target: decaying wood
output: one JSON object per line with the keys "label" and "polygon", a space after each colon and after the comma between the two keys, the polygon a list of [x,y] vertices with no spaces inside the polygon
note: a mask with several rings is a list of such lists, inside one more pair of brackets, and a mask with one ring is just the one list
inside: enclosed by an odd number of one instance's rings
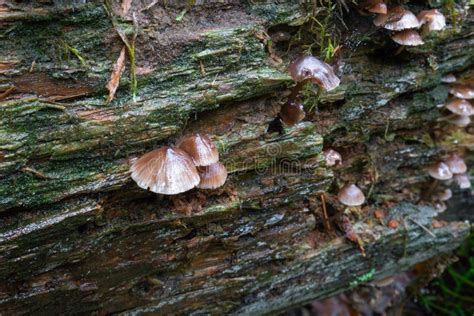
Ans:
{"label": "decaying wood", "polygon": [[[430,181],[423,167],[448,151],[460,151],[472,164],[473,130],[455,128],[437,121],[443,114],[435,105],[446,102],[449,87],[440,80],[448,72],[467,79],[474,60],[474,22],[472,16],[464,16],[462,23],[424,39],[427,45],[392,56],[396,49],[387,32],[373,27],[370,17],[358,15],[357,10],[343,11],[343,21],[351,32],[344,29],[342,86],[320,96],[316,114],[309,113],[306,120],[277,134],[266,132],[292,82],[285,67],[301,50],[301,43],[279,42],[283,31],[295,37],[315,11],[311,6],[291,2],[213,2],[188,8],[185,4],[131,1],[48,4],[44,3],[0,4],[0,230],[0,313],[111,313],[148,314],[193,313],[268,314],[351,288],[368,278],[381,278],[457,247],[469,231],[468,224],[453,221],[442,227],[430,225],[437,214],[429,204],[414,205]],[[132,159],[158,146],[176,141],[182,134],[197,131],[210,134],[230,175],[224,188],[211,191],[193,190],[172,199],[140,190],[128,176]],[[344,182],[357,182],[369,197],[360,219],[352,218],[352,229],[362,241],[366,256],[336,228],[342,210],[332,196]],[[126,36],[137,36],[135,45],[138,93],[134,101],[128,85],[121,85],[108,105],[106,86],[123,44],[116,28]],[[343,165],[330,169],[323,164],[322,146],[335,148],[343,155]],[[136,21],[118,16],[114,26],[110,15],[122,11],[122,4],[131,4],[127,16],[136,16]],[[181,214],[175,205],[189,205],[192,215]],[[401,223],[395,230],[382,224],[392,218]],[[372,214],[383,207],[386,220],[380,221]],[[324,215],[320,197],[326,194]],[[122,81],[131,77],[127,66]],[[273,35],[275,45],[267,47]],[[456,204],[460,211],[467,203]],[[187,9],[179,22],[175,19]]]}

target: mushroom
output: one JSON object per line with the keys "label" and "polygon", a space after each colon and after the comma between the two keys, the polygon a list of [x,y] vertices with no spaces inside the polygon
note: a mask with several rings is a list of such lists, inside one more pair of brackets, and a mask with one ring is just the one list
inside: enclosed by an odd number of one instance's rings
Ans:
{"label": "mushroom", "polygon": [[328,149],[323,152],[323,154],[327,166],[334,166],[342,163],[342,158],[340,154],[336,151],[332,149]]}
{"label": "mushroom", "polygon": [[339,202],[347,206],[358,206],[362,205],[365,201],[365,197],[362,191],[354,184],[346,184],[339,190],[338,197]]}
{"label": "mushroom", "polygon": [[383,14],[387,14],[387,5],[382,1],[384,0],[367,0],[361,4],[361,7],[367,11],[372,13]]}
{"label": "mushroom", "polygon": [[281,120],[284,124],[288,126],[292,126],[299,122],[303,120],[305,116],[305,112],[303,106],[303,105],[297,102],[293,102],[292,100],[288,100],[281,108],[279,114]]}
{"label": "mushroom", "polygon": [[411,11],[407,10],[401,6],[397,6],[388,10],[386,14],[377,16],[373,22],[376,26],[382,26],[386,29],[394,31],[399,31],[407,29],[418,28],[420,24],[417,18]]}
{"label": "mushroom", "polygon": [[453,74],[446,74],[445,76],[441,77],[441,81],[444,83],[452,83],[456,82],[457,79],[456,78]]}
{"label": "mushroom", "polygon": [[428,167],[428,172],[430,176],[437,180],[446,180],[450,179],[454,176],[453,175],[450,169],[446,163],[442,162],[438,162]]}
{"label": "mushroom", "polygon": [[436,201],[443,201],[441,202],[447,201],[452,198],[452,192],[450,189],[446,189],[440,192],[439,192],[433,196],[433,200]]}
{"label": "mushroom", "polygon": [[142,188],[159,194],[172,195],[187,191],[199,184],[200,178],[192,159],[186,152],[178,148],[171,148],[166,146],[147,153],[134,162],[130,169],[132,179]]}
{"label": "mushroom", "polygon": [[222,163],[218,162],[207,166],[198,167],[197,169],[200,177],[200,181],[197,187],[201,189],[214,189],[224,185],[227,178],[227,171],[225,167]]}
{"label": "mushroom", "polygon": [[470,117],[469,116],[457,115],[451,115],[444,118],[442,118],[453,124],[458,126],[459,127],[465,127],[469,125],[471,121]]}
{"label": "mushroom", "polygon": [[450,101],[444,106],[448,109],[448,110],[455,114],[462,116],[469,116],[474,115],[474,110],[470,102],[464,99],[454,99]]}
{"label": "mushroom", "polygon": [[449,88],[449,92],[455,96],[455,97],[463,99],[473,99],[474,97],[474,89],[468,86],[459,84],[455,84],[457,85],[453,85]]}
{"label": "mushroom", "polygon": [[328,91],[332,90],[339,86],[341,80],[336,76],[332,67],[326,63],[312,56],[301,56],[294,61],[289,67],[289,71],[291,76],[293,80],[299,83],[303,83],[307,81],[310,81],[315,83],[325,90]]}
{"label": "mushroom", "polygon": [[453,153],[445,159],[445,162],[449,169],[451,173],[456,174],[461,174],[466,172],[467,171],[467,167],[463,159],[458,155],[454,153]]}
{"label": "mushroom", "polygon": [[454,175],[454,177],[455,182],[456,182],[460,189],[466,189],[471,188],[471,183],[467,174],[458,174]]}
{"label": "mushroom", "polygon": [[187,136],[178,142],[177,147],[178,147],[188,153],[192,158],[196,166],[206,166],[218,162],[219,158],[219,154],[217,149],[210,139],[207,135],[202,135],[198,133],[188,136]]}
{"label": "mushroom", "polygon": [[427,31],[438,31],[444,29],[446,25],[446,20],[443,14],[441,13],[436,9],[432,9],[430,10],[425,10],[421,11],[418,15],[418,19],[420,23],[420,25],[424,25],[423,29]]}
{"label": "mushroom", "polygon": [[421,37],[417,31],[413,30],[409,29],[411,30],[405,30],[398,32],[395,33],[391,38],[397,43],[401,45],[408,46],[414,46],[423,45],[424,43]]}

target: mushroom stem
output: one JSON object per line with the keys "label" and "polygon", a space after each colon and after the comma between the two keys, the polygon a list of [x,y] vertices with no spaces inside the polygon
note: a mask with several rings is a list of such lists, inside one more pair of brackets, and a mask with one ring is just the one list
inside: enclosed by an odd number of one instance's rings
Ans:
{"label": "mushroom stem", "polygon": [[397,50],[394,55],[395,56],[399,55],[404,50],[406,46],[405,45],[401,45]]}
{"label": "mushroom stem", "polygon": [[331,231],[332,229],[330,225],[329,218],[327,212],[325,197],[325,193],[321,193],[320,197],[322,205],[323,222],[325,226],[326,230]]}
{"label": "mushroom stem", "polygon": [[439,181],[436,179],[434,179],[434,180],[428,189],[425,194],[425,196],[428,200],[432,195],[432,194],[437,188],[439,184]]}
{"label": "mushroom stem", "polygon": [[295,101],[297,98],[299,93],[303,88],[308,81],[309,83],[309,79],[298,82],[293,88],[292,87],[291,93],[288,98],[289,101]]}

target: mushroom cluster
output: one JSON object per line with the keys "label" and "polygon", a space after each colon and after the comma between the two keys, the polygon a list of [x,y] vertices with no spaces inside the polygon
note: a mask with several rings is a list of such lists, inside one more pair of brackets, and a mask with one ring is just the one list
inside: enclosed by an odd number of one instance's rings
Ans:
{"label": "mushroom cluster", "polygon": [[379,14],[373,21],[375,25],[386,29],[393,32],[391,37],[393,41],[401,45],[401,49],[405,46],[416,46],[424,44],[422,37],[417,31],[421,26],[423,35],[431,31],[438,31],[444,29],[446,25],[445,16],[436,9],[421,11],[417,16],[413,13],[402,6],[398,6],[388,9],[382,1],[374,1],[368,1],[368,4],[364,7],[367,11]]}
{"label": "mushroom cluster", "polygon": [[220,187],[225,183],[227,176],[227,171],[223,164],[219,162],[219,154],[216,147],[207,135],[195,134],[185,137],[179,142],[176,147],[171,147],[165,146],[147,153],[135,161],[130,168],[132,179],[142,188],[157,193],[167,195],[175,195],[192,189],[196,187],[203,189],[214,189]]}

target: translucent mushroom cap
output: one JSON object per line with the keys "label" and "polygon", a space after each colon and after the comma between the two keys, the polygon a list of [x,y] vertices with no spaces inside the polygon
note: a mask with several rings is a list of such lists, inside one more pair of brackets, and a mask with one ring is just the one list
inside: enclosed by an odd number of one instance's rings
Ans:
{"label": "translucent mushroom cap", "polygon": [[452,74],[447,74],[441,78],[441,81],[444,83],[452,83],[456,82],[457,78]]}
{"label": "translucent mushroom cap", "polygon": [[452,198],[452,192],[449,188],[437,193],[433,196],[433,198],[434,200],[439,201],[447,201]]}
{"label": "translucent mushroom cap", "polygon": [[130,169],[132,179],[142,188],[159,194],[172,195],[187,191],[199,184],[200,179],[198,173],[191,157],[185,152],[178,148],[171,148],[166,146],[152,151],[144,155],[134,162]]}
{"label": "translucent mushroom cap", "polygon": [[469,116],[459,115],[452,115],[447,118],[447,121],[459,127],[464,127],[468,126],[471,122],[471,120]]}
{"label": "translucent mushroom cap", "polygon": [[207,166],[198,167],[198,172],[201,180],[197,188],[204,189],[214,189],[224,185],[227,178],[227,171],[225,167],[222,163],[218,162]]}
{"label": "translucent mushroom cap", "polygon": [[362,3],[362,8],[368,11],[368,12],[380,14],[387,14],[387,5],[381,0],[368,0]]}
{"label": "translucent mushroom cap", "polygon": [[463,99],[473,99],[474,97],[474,89],[470,87],[465,85],[457,84],[458,85],[453,85],[449,88],[449,92],[455,96],[455,97]]}
{"label": "translucent mushroom cap", "polygon": [[429,175],[434,178],[440,180],[446,180],[450,179],[454,176],[453,175],[449,168],[447,164],[443,162],[439,162],[429,166],[428,171]]}
{"label": "translucent mushroom cap", "polygon": [[410,46],[416,46],[423,45],[424,43],[420,35],[417,31],[413,30],[404,30],[399,32],[398,32],[393,35],[392,38],[395,42],[401,45]]}
{"label": "translucent mushroom cap", "polygon": [[329,91],[334,89],[339,86],[340,82],[339,78],[336,76],[332,67],[326,63],[312,56],[304,56],[297,58],[294,62],[290,64],[289,71],[291,76],[296,82],[300,82],[306,80],[310,80],[318,85],[323,89]]}
{"label": "translucent mushroom cap", "polygon": [[334,166],[338,164],[342,163],[342,156],[336,151],[332,149],[328,149],[323,152],[323,153],[325,160],[327,166]]}
{"label": "translucent mushroom cap", "polygon": [[425,10],[421,11],[418,15],[418,19],[421,25],[426,24],[427,29],[430,31],[438,31],[444,29],[446,25],[446,20],[444,15],[436,9],[431,9],[433,10]]}
{"label": "translucent mushroom cap", "polygon": [[458,174],[454,176],[454,179],[456,183],[459,187],[461,189],[466,189],[471,188],[471,183],[468,176],[465,174]]}
{"label": "translucent mushroom cap", "polygon": [[216,147],[208,136],[197,133],[186,137],[179,141],[177,146],[181,149],[188,153],[192,158],[196,166],[204,166],[209,165],[215,163],[219,160],[219,155],[218,151]]}
{"label": "translucent mushroom cap", "polygon": [[343,204],[347,206],[358,206],[362,205],[365,201],[365,197],[362,191],[354,184],[345,184],[340,190],[338,194],[338,200]]}
{"label": "translucent mushroom cap", "polygon": [[305,112],[302,104],[301,104],[297,102],[293,102],[289,100],[281,107],[279,115],[283,123],[288,126],[292,126],[299,122],[303,120],[305,116]]}
{"label": "translucent mushroom cap", "polygon": [[377,16],[373,22],[376,26],[382,26],[386,29],[395,31],[399,31],[409,29],[418,28],[420,25],[420,23],[415,15],[411,11],[407,10],[401,6],[397,6],[388,10],[386,14]]}
{"label": "translucent mushroom cap", "polygon": [[455,114],[459,115],[468,116],[474,115],[474,110],[470,102],[464,99],[453,99],[447,103],[445,107],[450,111]]}
{"label": "translucent mushroom cap", "polygon": [[466,172],[467,171],[467,167],[463,158],[456,154],[452,154],[446,158],[445,161],[446,165],[448,166],[450,171],[454,174],[461,174]]}

